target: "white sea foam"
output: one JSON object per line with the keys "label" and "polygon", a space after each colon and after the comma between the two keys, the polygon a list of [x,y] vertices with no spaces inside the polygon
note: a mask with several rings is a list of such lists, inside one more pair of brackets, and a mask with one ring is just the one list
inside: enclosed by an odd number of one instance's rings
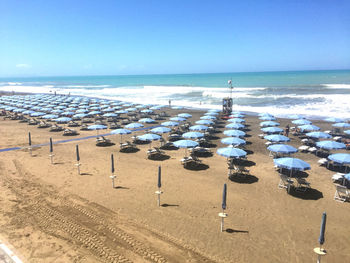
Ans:
{"label": "white sea foam", "polygon": [[350,84],[322,84],[322,86],[324,86],[329,89],[350,89]]}
{"label": "white sea foam", "polygon": [[81,89],[88,88],[104,88],[111,87],[111,85],[64,85],[60,87],[71,88],[83,88]]}

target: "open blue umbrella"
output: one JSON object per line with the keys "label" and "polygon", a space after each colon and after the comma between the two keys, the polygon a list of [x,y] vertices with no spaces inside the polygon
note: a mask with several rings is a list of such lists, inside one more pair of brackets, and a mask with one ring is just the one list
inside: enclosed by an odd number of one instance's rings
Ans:
{"label": "open blue umbrella", "polygon": [[266,121],[274,121],[277,119],[273,116],[262,116],[258,118],[261,120]]}
{"label": "open blue umbrella", "polygon": [[321,139],[332,138],[332,136],[327,133],[323,132],[321,132],[315,131],[317,132],[312,132],[306,133],[306,136],[313,138]]}
{"label": "open blue umbrella", "polygon": [[173,143],[175,147],[182,148],[191,148],[195,147],[199,145],[198,142],[197,142],[190,140],[178,140]]}
{"label": "open blue umbrella", "polygon": [[305,119],[296,119],[298,120],[293,120],[292,123],[296,125],[307,125],[312,124],[312,122]]}
{"label": "open blue umbrella", "polygon": [[98,131],[103,129],[107,129],[107,126],[103,125],[94,124],[96,125],[91,125],[87,127],[89,130],[96,130],[98,136]]}
{"label": "open blue umbrella", "polygon": [[200,117],[200,119],[205,120],[213,120],[217,118],[217,117],[209,115],[205,115],[205,116]]}
{"label": "open blue umbrella", "polygon": [[139,122],[144,123],[153,123],[156,121],[150,118],[143,118],[139,120]]}
{"label": "open blue umbrella", "polygon": [[171,129],[167,127],[164,127],[160,126],[162,127],[157,127],[150,130],[152,133],[160,134],[167,133],[171,131]]}
{"label": "open blue umbrella", "polygon": [[205,120],[201,119],[203,120],[199,120],[195,122],[196,124],[205,125],[212,125],[215,123],[211,120]]}
{"label": "open blue umbrella", "polygon": [[243,123],[246,121],[244,119],[240,118],[231,118],[233,119],[229,119],[226,121],[233,123]]}
{"label": "open blue umbrella", "polygon": [[186,121],[186,119],[181,117],[173,117],[168,120],[173,121],[179,122]]}
{"label": "open blue umbrella", "polygon": [[53,120],[56,122],[59,123],[66,123],[72,120],[72,118],[66,117],[61,117]]}
{"label": "open blue umbrella", "polygon": [[309,132],[313,131],[316,131],[320,130],[320,127],[313,125],[310,124],[306,125],[298,126],[298,127],[302,132],[307,131],[311,131]]}
{"label": "open blue umbrella", "polygon": [[221,142],[224,144],[239,146],[240,145],[245,145],[246,143],[246,141],[237,137],[229,137],[221,139]]}
{"label": "open blue umbrella", "polygon": [[350,164],[350,154],[344,153],[338,153],[334,154],[330,155],[329,154],[328,159],[333,161],[337,163],[344,164]]}
{"label": "open blue umbrella", "polygon": [[188,118],[192,117],[192,115],[187,113],[181,113],[176,116],[183,118]]}
{"label": "open blue umbrella", "polygon": [[210,127],[203,125],[195,125],[188,128],[192,131],[201,131],[206,130]]}
{"label": "open blue umbrella", "polygon": [[217,150],[217,154],[218,154],[225,157],[230,158],[238,158],[245,157],[247,153],[243,150],[238,148],[232,147],[226,147],[224,148],[220,148]]}
{"label": "open blue umbrella", "polygon": [[204,137],[204,134],[199,132],[187,132],[183,134],[182,137],[186,139],[195,139]]}
{"label": "open blue umbrella", "polygon": [[311,169],[311,166],[306,162],[300,159],[296,158],[285,157],[283,158],[274,159],[274,163],[277,167],[284,168],[291,170],[298,170],[300,171],[307,170]]}
{"label": "open blue umbrella", "polygon": [[283,129],[278,127],[267,127],[260,129],[265,133],[271,133],[271,134],[275,133],[279,133],[283,132]]}
{"label": "open blue umbrella", "polygon": [[118,115],[114,113],[110,112],[108,113],[106,113],[101,116],[105,117],[118,117]]}
{"label": "open blue umbrella", "polygon": [[347,146],[343,143],[340,143],[335,141],[331,141],[327,140],[329,141],[324,141],[316,142],[316,146],[320,148],[328,150],[337,149],[345,149],[346,147]]}
{"label": "open blue umbrella", "polygon": [[156,134],[148,133],[143,135],[137,136],[137,138],[143,141],[149,141],[158,140],[162,137]]}
{"label": "open blue umbrella", "polygon": [[140,123],[132,123],[125,125],[124,128],[130,129],[134,129],[144,127],[144,125]]}
{"label": "open blue umbrella", "polygon": [[225,133],[223,134],[227,136],[238,137],[243,137],[247,134],[246,133],[240,130],[226,130],[222,133]]}
{"label": "open blue umbrella", "polygon": [[272,142],[286,142],[291,140],[287,137],[283,135],[275,134],[271,135],[264,136],[264,140],[265,139]]}
{"label": "open blue umbrella", "polygon": [[262,127],[267,127],[277,126],[281,125],[277,122],[273,121],[263,121],[265,122],[261,122],[260,125]]}
{"label": "open blue umbrella", "polygon": [[345,130],[344,133],[350,135],[350,130]]}
{"label": "open blue umbrella", "polygon": [[332,125],[333,127],[342,128],[349,128],[350,126],[350,124],[348,123],[342,122],[340,123],[336,123]]}
{"label": "open blue umbrella", "polygon": [[289,145],[283,144],[274,144],[276,145],[272,145],[267,148],[269,151],[274,152],[287,154],[294,153],[298,151],[295,147]]}
{"label": "open blue umbrella", "polygon": [[33,117],[37,117],[42,116],[47,114],[43,112],[42,112],[35,112],[29,115]]}
{"label": "open blue umbrella", "polygon": [[42,119],[54,119],[60,117],[58,115],[52,114],[48,114],[43,116],[42,115]]}
{"label": "open blue umbrella", "polygon": [[340,118],[331,117],[327,118],[326,117],[325,121],[330,122],[336,122],[334,123],[340,122],[344,122],[344,119]]}
{"label": "open blue umbrella", "polygon": [[179,123],[177,122],[172,121],[169,121],[161,123],[161,125],[165,126],[174,127],[179,125]]}
{"label": "open blue umbrella", "polygon": [[226,124],[225,128],[232,129],[241,129],[245,128],[245,125],[244,125],[240,123],[231,123],[227,125]]}

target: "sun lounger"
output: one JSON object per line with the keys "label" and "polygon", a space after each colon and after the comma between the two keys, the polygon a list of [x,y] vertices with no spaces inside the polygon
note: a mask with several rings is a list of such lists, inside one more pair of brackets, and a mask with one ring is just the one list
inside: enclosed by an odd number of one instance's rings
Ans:
{"label": "sun lounger", "polygon": [[155,147],[151,149],[149,149],[147,150],[147,154],[148,158],[155,158],[160,156],[164,154],[165,154],[165,152],[156,147]]}
{"label": "sun lounger", "polygon": [[96,146],[109,146],[113,144],[111,141],[112,140],[107,139],[103,136],[100,136],[96,138]]}
{"label": "sun lounger", "polygon": [[80,124],[76,122],[72,121],[71,120],[68,124],[68,127],[76,127],[80,126]]}
{"label": "sun lounger", "polygon": [[310,147],[306,150],[310,153],[316,153],[317,152],[317,148],[315,147]]}
{"label": "sun lounger", "polygon": [[278,185],[278,188],[281,189],[287,189],[288,194],[289,193],[291,185],[292,186],[294,186],[294,181],[286,176],[286,175],[280,173],[279,175],[280,177],[280,181]]}
{"label": "sun lounger", "polygon": [[28,123],[28,125],[36,125],[40,123],[35,119],[30,119]]}
{"label": "sun lounger", "polygon": [[335,184],[336,190],[334,197],[334,200],[342,202],[344,202],[350,199],[350,189],[349,189],[345,186],[337,184]]}
{"label": "sun lounger", "polygon": [[310,183],[305,180],[307,179],[303,178],[296,178],[297,183],[296,190],[297,191],[304,192],[308,189],[310,188]]}
{"label": "sun lounger", "polygon": [[297,149],[301,152],[307,152],[310,147],[305,145],[301,146]]}
{"label": "sun lounger", "polygon": [[64,130],[62,126],[57,126],[59,125],[56,124],[52,125],[49,131],[52,132],[56,132],[63,131]]}
{"label": "sun lounger", "polygon": [[318,164],[321,166],[326,166],[328,164],[328,160],[325,158],[320,159],[318,160]]}
{"label": "sun lounger", "polygon": [[136,145],[135,144],[130,142],[131,141],[127,141],[124,143],[120,143],[120,151],[124,151],[128,149],[136,148]]}
{"label": "sun lounger", "polygon": [[46,121],[41,121],[38,126],[37,128],[46,128],[51,127],[51,124],[44,122]]}
{"label": "sun lounger", "polygon": [[78,132],[72,129],[64,129],[63,136],[71,136],[78,135]]}

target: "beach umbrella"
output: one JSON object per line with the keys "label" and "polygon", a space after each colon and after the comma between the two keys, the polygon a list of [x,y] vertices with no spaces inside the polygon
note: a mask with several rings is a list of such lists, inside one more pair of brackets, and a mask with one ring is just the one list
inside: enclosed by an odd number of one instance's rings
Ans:
{"label": "beach umbrella", "polygon": [[233,119],[229,119],[226,121],[233,123],[243,123],[246,121],[244,119],[240,118],[231,118]]}
{"label": "beach umbrella", "polygon": [[87,129],[92,130],[96,130],[96,135],[98,135],[98,131],[103,129],[107,129],[107,126],[98,124],[93,124],[95,125],[91,125],[87,127]]}
{"label": "beach umbrella", "polygon": [[115,112],[118,114],[125,114],[128,112],[125,110],[119,110]]}
{"label": "beach umbrella", "polygon": [[[153,113],[153,110],[149,109],[145,109],[140,111],[143,113],[148,113],[146,114]],[[139,105],[139,107],[145,107],[143,105]]]}
{"label": "beach umbrella", "polygon": [[291,140],[287,137],[283,135],[275,134],[271,135],[264,136],[264,140],[265,139],[272,142],[286,142]]}
{"label": "beach umbrella", "polygon": [[124,126],[124,128],[129,129],[134,129],[144,127],[144,125],[140,123],[131,123],[129,124]]}
{"label": "beach umbrella", "polygon": [[312,122],[305,119],[296,119],[298,120],[293,120],[292,123],[296,125],[308,125],[312,124]]}
{"label": "beach umbrella", "polygon": [[344,178],[349,181],[350,181],[350,173],[346,174],[345,173]]}
{"label": "beach umbrella", "polygon": [[332,136],[327,133],[323,132],[318,132],[317,130],[316,132],[312,132],[306,133],[306,136],[313,138],[320,139],[332,138]]}
{"label": "beach umbrella", "polygon": [[130,130],[126,129],[115,129],[117,130],[113,130],[112,129],[111,134],[120,134],[121,142],[122,144],[122,135],[126,134],[130,134],[131,132]]}
{"label": "beach umbrella", "polygon": [[234,137],[243,137],[247,134],[246,133],[240,130],[226,130],[222,133],[224,133],[224,135]]}
{"label": "beach umbrella", "polygon": [[199,132],[187,132],[183,134],[182,137],[186,139],[195,139],[204,137],[204,134]]}
{"label": "beach umbrella", "polygon": [[195,122],[196,124],[205,125],[212,125],[215,123],[211,120],[199,120]]}
{"label": "beach umbrella", "polygon": [[340,118],[331,117],[327,118],[324,120],[328,122],[333,122],[337,123],[340,122],[344,122],[344,119]]}
{"label": "beach umbrella", "polygon": [[59,117],[58,115],[52,114],[46,114],[48,115],[44,115],[40,118],[45,119],[55,119]]}
{"label": "beach umbrella", "polygon": [[157,184],[158,190],[155,192],[157,195],[158,196],[157,201],[158,206],[160,206],[160,196],[163,192],[161,190],[161,166],[159,166],[158,169],[158,179]]}
{"label": "beach umbrella", "polygon": [[33,117],[37,117],[42,116],[47,114],[43,112],[42,112],[35,112],[29,115]]}
{"label": "beach umbrella", "polygon": [[260,113],[258,114],[260,117],[267,116],[274,117],[272,114],[268,113]]}
{"label": "beach umbrella", "polygon": [[144,123],[153,123],[156,121],[150,118],[143,118],[139,120],[139,122]]}
{"label": "beach umbrella", "polygon": [[284,168],[291,170],[295,170],[302,171],[311,169],[311,166],[306,162],[302,160],[297,158],[285,157],[283,158],[273,159],[274,163],[277,167]]}
{"label": "beach umbrella", "polygon": [[171,131],[171,129],[167,127],[164,127],[160,126],[162,127],[157,127],[150,130],[152,133],[160,134],[167,133]]}
{"label": "beach umbrella", "polygon": [[293,115],[288,115],[288,118],[293,119],[303,119],[306,118],[301,115],[295,114],[291,114]]}
{"label": "beach umbrella", "polygon": [[294,153],[298,151],[295,147],[289,145],[283,144],[274,144],[276,145],[272,145],[267,148],[269,151],[274,152],[287,154]]}
{"label": "beach umbrella", "polygon": [[54,158],[53,149],[53,144],[51,136],[49,140],[49,144],[50,148],[49,146],[50,150],[49,148],[50,154],[49,155],[51,163],[52,165],[53,163],[53,156]]}
{"label": "beach umbrella", "polygon": [[327,140],[328,141],[324,141],[316,142],[316,146],[320,148],[328,150],[337,149],[345,149],[346,147],[347,146],[343,143],[340,143],[335,141],[331,141]]}
{"label": "beach umbrella", "polygon": [[29,115],[35,113],[35,111],[31,110],[27,110],[21,113],[24,115]]}
{"label": "beach umbrella", "polygon": [[188,128],[192,131],[203,131],[208,129],[210,127],[203,125],[195,125]]}
{"label": "beach umbrella", "polygon": [[71,111],[68,111],[61,113],[61,115],[66,116],[71,116],[75,114],[75,112]]}
{"label": "beach umbrella", "polygon": [[258,118],[261,120],[266,121],[274,121],[277,119],[273,116],[262,116]]}
{"label": "beach umbrella", "polygon": [[281,125],[277,122],[273,121],[263,121],[265,122],[261,122],[260,125],[262,127],[267,127],[277,126]]}
{"label": "beach umbrella", "polygon": [[78,113],[80,114],[76,114],[71,117],[74,119],[80,119],[88,116],[88,114],[82,113]]}
{"label": "beach umbrella", "polygon": [[205,120],[213,120],[217,118],[214,116],[209,115],[205,115],[205,116],[200,117],[200,119]]}
{"label": "beach umbrella", "polygon": [[158,140],[162,137],[156,134],[148,133],[143,135],[142,135],[136,137],[140,140],[144,141],[148,141],[152,143],[152,141],[157,140]]}
{"label": "beach umbrella", "polygon": [[238,118],[244,118],[245,116],[243,114],[239,113],[235,114],[231,114],[229,117]]}
{"label": "beach umbrella", "polygon": [[226,147],[224,148],[220,148],[217,150],[217,154],[218,154],[225,157],[230,158],[238,158],[245,157],[247,153],[245,151],[238,148],[232,147]]}
{"label": "beach umbrella", "polygon": [[212,116],[216,116],[220,114],[218,112],[210,111],[206,113],[203,115]]}
{"label": "beach umbrella", "polygon": [[56,122],[59,123],[66,123],[72,120],[72,118],[66,117],[61,117],[53,120]]}
{"label": "beach umbrella", "polygon": [[326,212],[324,212],[322,216],[322,219],[320,231],[320,235],[318,240],[320,245],[322,246],[324,243],[325,239],[325,235],[326,221],[327,215],[326,217]]}
{"label": "beach umbrella", "polygon": [[225,128],[232,129],[241,129],[245,128],[245,125],[244,125],[240,123],[231,123],[227,125],[226,124]]}
{"label": "beach umbrella", "polygon": [[350,135],[350,130],[345,130],[344,133]]}
{"label": "beach umbrella", "polygon": [[245,145],[246,143],[246,141],[237,137],[229,137],[221,139],[221,142],[224,144],[239,146],[240,145]]}
{"label": "beach umbrella", "polygon": [[225,182],[223,189],[222,202],[222,213],[219,213],[219,215],[221,218],[221,232],[223,232],[224,226],[224,218],[228,216],[227,215],[224,211],[226,210],[226,206],[227,192],[227,186]]}
{"label": "beach umbrella", "polygon": [[260,129],[265,133],[271,133],[271,134],[275,133],[279,133],[283,132],[283,129],[278,127],[267,127]]}
{"label": "beach umbrella", "polygon": [[168,120],[172,121],[181,122],[187,120],[185,118],[179,117],[173,117]]}
{"label": "beach umbrella", "polygon": [[176,116],[183,118],[187,118],[185,119],[192,117],[192,115],[188,113],[181,113]]}
{"label": "beach umbrella", "polygon": [[80,165],[81,167],[80,160],[79,147],[80,146],[76,145],[76,156],[77,164],[74,165],[76,165],[78,170],[78,174],[80,175]]}
{"label": "beach umbrella", "polygon": [[105,117],[118,117],[118,114],[113,113],[109,112],[110,113],[106,113],[101,116]]}
{"label": "beach umbrella", "polygon": [[172,121],[169,121],[161,123],[161,125],[165,126],[174,127],[179,125],[179,123],[177,122]]}
{"label": "beach umbrella", "polygon": [[112,179],[112,188],[115,188],[115,181],[116,175],[114,174],[115,170],[114,165],[114,156],[115,155],[111,154],[111,174],[110,178]]}
{"label": "beach umbrella", "polygon": [[298,128],[302,131],[317,131],[321,129],[319,127],[314,125],[309,124],[307,125],[298,126]]}
{"label": "beach umbrella", "polygon": [[350,164],[350,154],[344,153],[337,153],[335,154],[330,155],[329,154],[328,159],[337,163],[344,164]]}
{"label": "beach umbrella", "polygon": [[342,123],[338,123],[332,124],[333,127],[342,128],[349,128],[350,126],[350,124],[349,123],[341,122]]}
{"label": "beach umbrella", "polygon": [[186,149],[185,153],[185,157],[187,154],[187,148],[191,148],[195,147],[199,145],[198,142],[197,142],[190,140],[178,140],[173,143],[174,146],[180,148],[184,148]]}

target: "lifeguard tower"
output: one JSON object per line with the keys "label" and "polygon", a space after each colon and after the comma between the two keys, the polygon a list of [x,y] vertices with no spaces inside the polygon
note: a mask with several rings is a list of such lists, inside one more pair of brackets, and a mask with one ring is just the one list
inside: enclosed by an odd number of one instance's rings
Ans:
{"label": "lifeguard tower", "polygon": [[232,80],[230,80],[228,81],[230,92],[230,97],[223,98],[223,108],[222,110],[223,116],[227,118],[231,113],[232,111],[232,107],[233,103],[232,94],[233,87],[232,84]]}

